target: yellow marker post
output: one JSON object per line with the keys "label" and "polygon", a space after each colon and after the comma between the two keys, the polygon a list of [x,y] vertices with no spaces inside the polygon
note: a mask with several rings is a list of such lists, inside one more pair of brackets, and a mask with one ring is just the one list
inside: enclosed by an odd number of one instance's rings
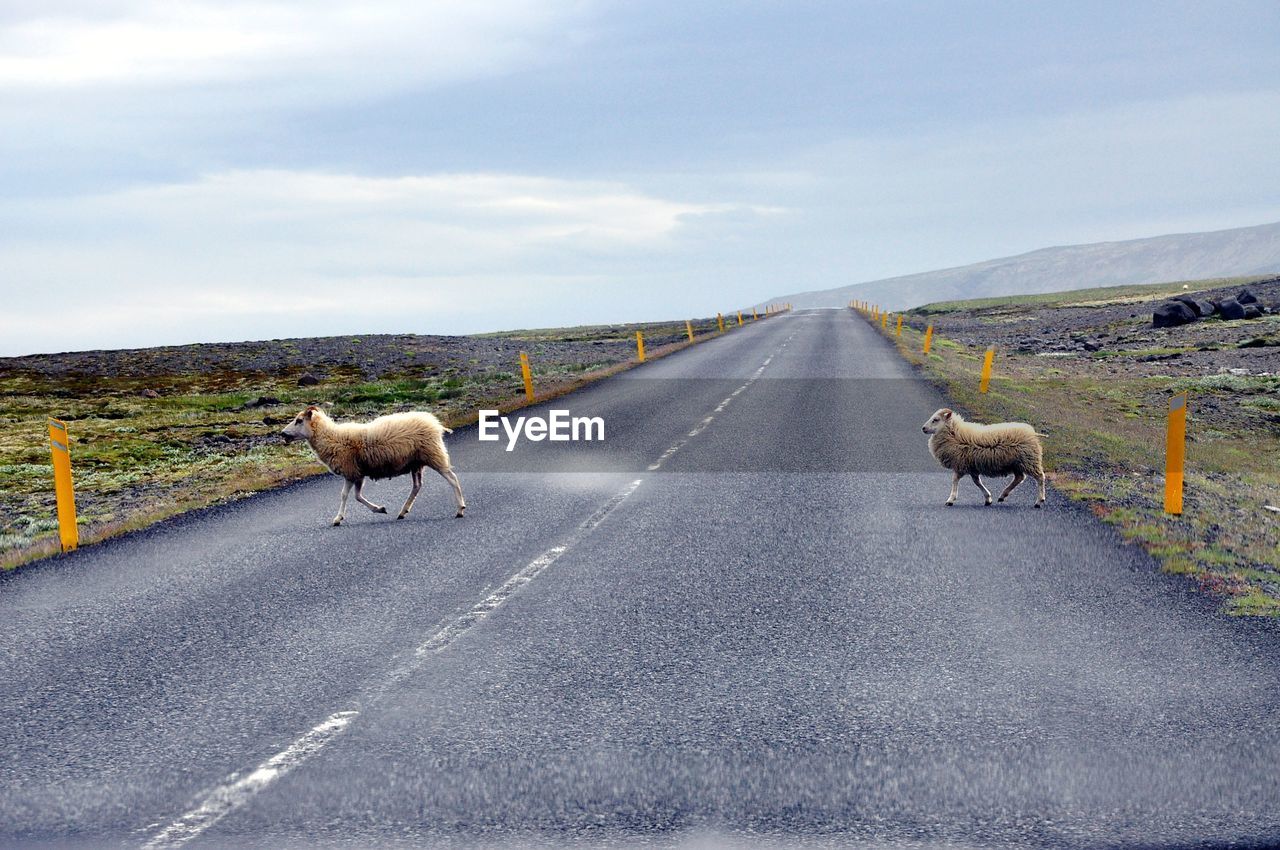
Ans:
{"label": "yellow marker post", "polygon": [[881,313],[881,320],[880,322],[882,330],[887,329],[887,319],[888,313]]}
{"label": "yellow marker post", "polygon": [[1186,419],[1188,394],[1186,392],[1173,396],[1170,400],[1167,420],[1166,473],[1164,509],[1167,514],[1181,515],[1183,507]]}
{"label": "yellow marker post", "polygon": [[931,347],[933,331],[933,327],[931,323],[927,327],[923,343],[923,354],[928,355]]}
{"label": "yellow marker post", "polygon": [[897,337],[901,337],[902,328],[903,324],[903,315],[900,313],[897,319],[896,334]]}
{"label": "yellow marker post", "polygon": [[688,338],[690,342],[694,341],[694,334],[691,323],[691,320],[686,320],[686,327]]}
{"label": "yellow marker post", "polygon": [[988,348],[985,354],[983,367],[980,382],[980,393],[987,393],[991,376],[992,366],[995,353],[995,345]]}
{"label": "yellow marker post", "polygon": [[49,432],[54,473],[55,490],[62,552],[70,552],[78,547],[78,533],[69,450],[69,439],[66,424],[59,419],[49,418]]}
{"label": "yellow marker post", "polygon": [[753,317],[753,321],[758,321],[759,317],[758,313],[754,307],[752,309]]}
{"label": "yellow marker post", "polygon": [[645,362],[645,350],[642,332],[637,330],[636,334],[637,352],[638,359],[641,363]]}
{"label": "yellow marker post", "polygon": [[533,402],[535,398],[531,371],[528,354],[522,351],[519,356],[526,397],[527,401]]}
{"label": "yellow marker post", "polygon": [[725,330],[723,315],[721,313],[717,313],[717,320],[720,334],[721,332],[722,334]]}
{"label": "yellow marker post", "polygon": [[737,315],[737,321],[740,328],[744,324],[742,312],[738,310]]}

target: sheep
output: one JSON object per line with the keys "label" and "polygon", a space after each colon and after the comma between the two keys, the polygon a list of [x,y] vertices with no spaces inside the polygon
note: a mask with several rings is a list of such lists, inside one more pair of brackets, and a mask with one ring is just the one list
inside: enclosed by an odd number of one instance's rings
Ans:
{"label": "sheep", "polygon": [[422,486],[422,469],[429,466],[447,480],[453,488],[457,507],[456,517],[463,517],[466,506],[460,482],[452,467],[443,439],[444,433],[452,433],[432,413],[418,412],[398,413],[379,417],[368,423],[335,423],[319,406],[311,405],[300,412],[282,432],[286,442],[304,438],[331,472],[344,477],[340,508],[333,522],[334,527],[342,524],[349,492],[354,487],[356,500],[376,513],[387,513],[385,506],[379,506],[364,498],[362,491],[364,478],[384,479],[411,473],[413,487],[397,519],[402,519],[408,515]]}
{"label": "sheep", "polygon": [[1035,508],[1041,508],[1046,499],[1046,485],[1042,462],[1042,447],[1038,438],[1042,436],[1026,423],[1003,423],[986,425],[968,422],[958,413],[944,407],[934,413],[921,430],[930,435],[929,448],[934,457],[954,474],[951,491],[945,506],[952,506],[956,500],[961,477],[968,474],[985,495],[985,505],[992,505],[992,494],[982,483],[980,476],[984,475],[1001,477],[1012,474],[1014,478],[997,499],[1002,503],[1028,475],[1039,483],[1039,493]]}

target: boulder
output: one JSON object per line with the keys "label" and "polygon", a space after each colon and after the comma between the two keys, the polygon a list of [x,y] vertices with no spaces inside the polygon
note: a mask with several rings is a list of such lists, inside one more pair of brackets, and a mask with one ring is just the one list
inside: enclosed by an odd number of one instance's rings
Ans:
{"label": "boulder", "polygon": [[140,394],[142,398],[151,399],[159,398],[160,394],[154,389],[147,388],[142,390]]}
{"label": "boulder", "polygon": [[269,396],[261,396],[254,400],[244,405],[244,409],[260,408],[261,407],[279,405],[281,404],[281,400],[275,397]]}
{"label": "boulder", "polygon": [[1206,315],[1201,306],[1202,302],[1191,295],[1178,295],[1171,300],[1185,304],[1195,312],[1197,316],[1202,316]]}
{"label": "boulder", "polygon": [[1247,288],[1242,290],[1236,297],[1235,300],[1241,304],[1254,304],[1259,303],[1257,297],[1253,295]]}
{"label": "boulder", "polygon": [[1261,318],[1264,314],[1261,305],[1254,303],[1244,304],[1244,319],[1254,319]]}
{"label": "boulder", "polygon": [[317,385],[320,381],[316,376],[310,373],[305,373],[299,377],[297,381],[298,386],[312,386]]}
{"label": "boulder", "polygon": [[1158,306],[1153,313],[1153,327],[1173,327],[1183,325],[1194,321],[1197,317],[1195,311],[1186,304],[1180,301],[1170,301]]}
{"label": "boulder", "polygon": [[1245,318],[1245,310],[1244,306],[1234,299],[1228,299],[1221,302],[1219,306],[1219,312],[1223,319],[1232,320],[1241,319]]}

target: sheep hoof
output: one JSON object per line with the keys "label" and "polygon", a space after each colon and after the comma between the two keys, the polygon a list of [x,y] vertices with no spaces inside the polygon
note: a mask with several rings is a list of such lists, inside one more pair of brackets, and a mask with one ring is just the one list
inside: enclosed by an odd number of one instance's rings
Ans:
{"label": "sheep hoof", "polygon": [[379,506],[373,509],[377,513],[386,514],[388,512],[385,506]]}
{"label": "sheep hoof", "polygon": [[337,517],[332,521],[332,525],[336,527],[341,525],[343,518],[341,517]]}
{"label": "sheep hoof", "polygon": [[1005,501],[1005,497],[1002,496],[997,499],[998,502],[1002,503]]}
{"label": "sheep hoof", "polygon": [[949,507],[953,506],[954,502],[950,501],[944,502],[944,506]]}
{"label": "sheep hoof", "polygon": [[1037,502],[1034,506],[1034,508],[1039,509],[1041,509],[1043,504],[1042,502]]}
{"label": "sheep hoof", "polygon": [[401,520],[405,518],[407,515],[407,513],[403,512],[397,516],[397,520]]}

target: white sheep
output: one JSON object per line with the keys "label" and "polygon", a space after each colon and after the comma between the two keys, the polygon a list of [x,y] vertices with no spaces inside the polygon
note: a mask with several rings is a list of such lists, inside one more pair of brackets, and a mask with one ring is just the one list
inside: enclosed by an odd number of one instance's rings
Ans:
{"label": "white sheep", "polygon": [[354,487],[357,501],[377,513],[387,513],[386,508],[372,503],[362,496],[364,478],[383,479],[411,473],[413,484],[412,490],[397,518],[402,519],[409,513],[422,485],[422,468],[433,468],[452,485],[456,500],[458,517],[463,517],[466,506],[459,480],[452,468],[442,435],[453,432],[429,412],[398,413],[379,417],[368,423],[336,423],[316,405],[302,410],[282,432],[286,440],[306,439],[321,461],[334,473],[344,478],[340,509],[333,522],[336,527],[343,521],[349,492]]}
{"label": "white sheep", "polygon": [[950,495],[945,504],[950,507],[956,500],[961,477],[968,474],[984,494],[986,506],[992,505],[992,493],[982,484],[981,475],[1004,477],[1011,474],[1015,477],[998,498],[1002,503],[1028,475],[1039,483],[1039,493],[1035,508],[1040,508],[1046,499],[1046,487],[1039,434],[1030,425],[1023,423],[1002,423],[986,425],[968,422],[959,414],[945,407],[934,413],[922,428],[923,432],[930,435],[929,448],[934,457],[954,474]]}

